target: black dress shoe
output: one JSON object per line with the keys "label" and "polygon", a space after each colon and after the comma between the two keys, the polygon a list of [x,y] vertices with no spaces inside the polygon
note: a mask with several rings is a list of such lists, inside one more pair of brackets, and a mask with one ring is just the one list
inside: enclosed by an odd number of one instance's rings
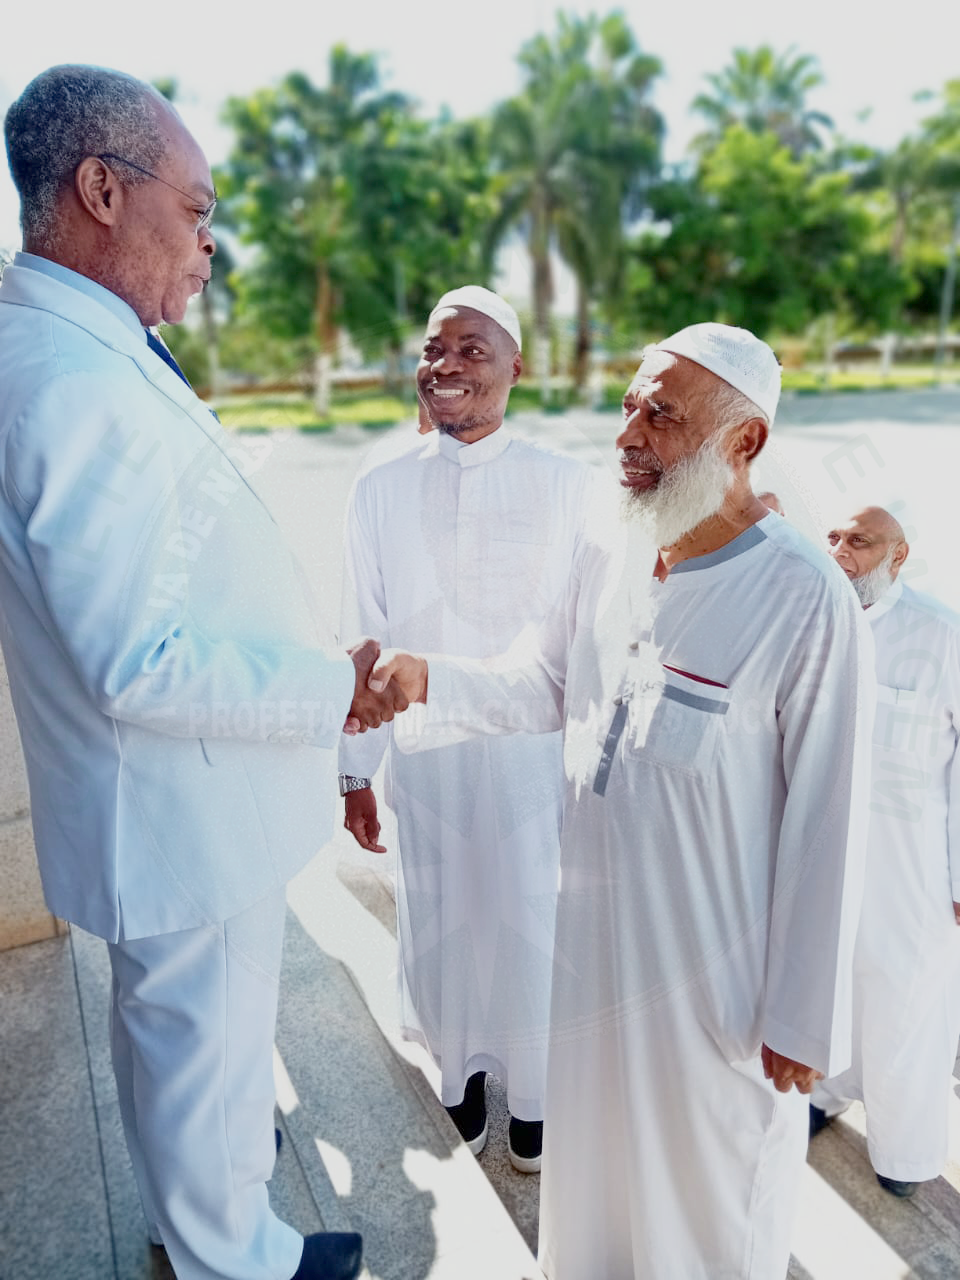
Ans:
{"label": "black dress shoe", "polygon": [[831,1123],[832,1117],[828,1116],[825,1111],[815,1106],[811,1103],[809,1107],[809,1138],[811,1139]]}
{"label": "black dress shoe", "polygon": [[362,1267],[362,1238],[358,1233],[315,1233],[305,1237],[303,1253],[300,1264],[292,1280],[355,1280]]}
{"label": "black dress shoe", "polygon": [[467,1081],[462,1102],[446,1109],[464,1141],[475,1156],[482,1151],[488,1137],[488,1126],[485,1099],[485,1089],[486,1073],[481,1071],[473,1074]]}
{"label": "black dress shoe", "polygon": [[877,1174],[877,1180],[882,1188],[892,1194],[900,1198],[908,1198],[914,1195],[920,1183],[915,1182],[909,1182],[892,1179]]}

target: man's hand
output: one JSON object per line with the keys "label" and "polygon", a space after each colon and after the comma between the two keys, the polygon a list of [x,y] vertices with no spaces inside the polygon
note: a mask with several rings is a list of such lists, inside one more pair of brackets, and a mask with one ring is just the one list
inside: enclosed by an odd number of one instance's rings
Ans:
{"label": "man's hand", "polygon": [[353,735],[392,720],[395,714],[406,709],[409,704],[409,699],[400,684],[387,676],[374,691],[368,684],[368,678],[380,652],[379,642],[367,638],[347,650],[355,665],[355,690],[344,732]]}
{"label": "man's hand", "polygon": [[388,682],[395,682],[402,690],[409,702],[427,703],[428,665],[426,659],[402,650],[390,649],[383,651],[371,672],[368,682],[369,688],[376,692],[382,691]]}
{"label": "man's hand", "polygon": [[765,1077],[772,1080],[777,1090],[786,1094],[794,1085],[800,1094],[810,1094],[815,1083],[823,1077],[823,1073],[773,1051],[764,1042],[762,1046],[761,1055]]}
{"label": "man's hand", "polygon": [[960,903],[954,900],[953,906],[956,924],[960,925]]}
{"label": "man's hand", "polygon": [[362,848],[379,853],[386,853],[386,847],[377,843],[381,827],[377,815],[377,801],[372,787],[346,793],[345,798],[345,828],[352,833],[357,842]]}

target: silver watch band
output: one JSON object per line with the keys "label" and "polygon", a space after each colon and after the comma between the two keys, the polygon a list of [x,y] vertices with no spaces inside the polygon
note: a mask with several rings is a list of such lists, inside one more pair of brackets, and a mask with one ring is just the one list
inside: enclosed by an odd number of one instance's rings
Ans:
{"label": "silver watch band", "polygon": [[338,775],[340,796],[344,796],[349,793],[371,787],[371,779],[351,776],[342,773]]}

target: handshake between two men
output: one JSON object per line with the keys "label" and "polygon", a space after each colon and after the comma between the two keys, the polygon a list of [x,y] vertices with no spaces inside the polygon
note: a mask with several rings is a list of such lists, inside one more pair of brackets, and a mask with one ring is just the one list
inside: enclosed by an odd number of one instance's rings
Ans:
{"label": "handshake between two men", "polygon": [[395,715],[406,710],[411,702],[425,702],[427,691],[427,663],[425,659],[397,650],[381,651],[379,643],[372,638],[365,638],[347,650],[355,666],[355,692],[344,728],[345,734],[354,735],[393,720]]}

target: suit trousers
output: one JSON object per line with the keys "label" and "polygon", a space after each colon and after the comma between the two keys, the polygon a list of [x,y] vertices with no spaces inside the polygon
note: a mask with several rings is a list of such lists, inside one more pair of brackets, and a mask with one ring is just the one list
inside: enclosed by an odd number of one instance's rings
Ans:
{"label": "suit trousers", "polygon": [[178,1280],[291,1280],[300,1263],[303,1237],[277,1217],[269,1207],[267,1185],[275,1162],[273,1050],[286,903],[283,889],[222,923],[108,945],[113,975],[111,1038],[113,1061],[126,1140],[152,1240],[161,1238]]}

